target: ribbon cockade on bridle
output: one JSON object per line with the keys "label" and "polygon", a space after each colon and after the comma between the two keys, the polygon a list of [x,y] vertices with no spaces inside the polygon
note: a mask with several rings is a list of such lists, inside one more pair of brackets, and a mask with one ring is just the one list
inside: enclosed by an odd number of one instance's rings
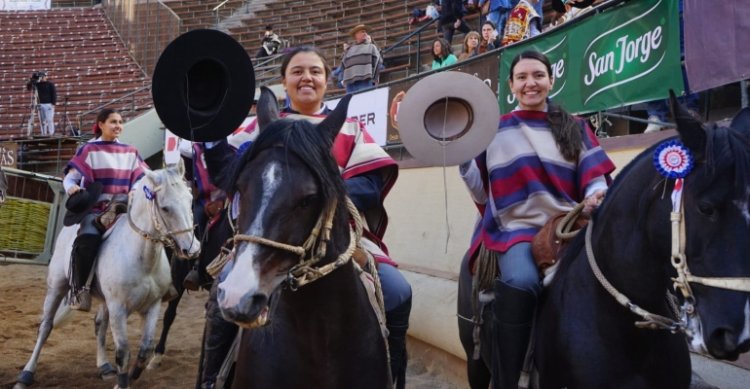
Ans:
{"label": "ribbon cockade on bridle", "polygon": [[678,141],[672,140],[664,143],[655,150],[654,159],[654,165],[661,175],[669,179],[675,179],[675,184],[671,194],[672,210],[670,214],[671,228],[671,263],[677,273],[677,277],[672,278],[674,289],[679,291],[684,300],[683,305],[675,312],[680,319],[679,321],[644,310],[616,289],[603,275],[596,262],[591,243],[591,238],[593,227],[593,220],[588,223],[585,238],[585,244],[588,261],[595,276],[606,290],[622,305],[645,320],[636,322],[636,326],[643,328],[658,329],[664,329],[674,332],[681,332],[692,337],[687,323],[698,315],[695,309],[695,298],[689,283],[697,283],[707,286],[745,292],[750,292],[750,277],[705,277],[695,276],[690,273],[685,252],[686,242],[686,234],[684,212],[684,205],[682,199],[685,177],[691,172],[693,165],[693,159],[689,150]]}

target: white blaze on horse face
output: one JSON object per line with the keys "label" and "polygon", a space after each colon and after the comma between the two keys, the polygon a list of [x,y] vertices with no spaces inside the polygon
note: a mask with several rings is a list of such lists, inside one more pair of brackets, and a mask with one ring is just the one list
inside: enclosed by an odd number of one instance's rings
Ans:
{"label": "white blaze on horse face", "polygon": [[742,344],[744,342],[750,340],[750,298],[746,299],[746,304],[744,309],[744,313],[745,321],[743,330],[738,340],[738,344]]}
{"label": "white blaze on horse face", "polygon": [[702,330],[702,326],[700,316],[696,314],[696,315],[689,319],[688,320],[688,333],[692,335],[689,339],[689,346],[690,350],[695,352],[702,353],[706,353],[707,351]]}
{"label": "white blaze on horse face", "polygon": [[[242,251],[237,252],[234,266],[225,280],[218,287],[224,290],[223,297],[219,302],[220,306],[224,308],[232,308],[239,304],[243,296],[256,294],[260,285],[259,272],[260,267],[255,265],[255,259],[258,249],[258,244],[248,242]],[[262,184],[263,190],[260,202],[260,207],[255,218],[251,223],[249,229],[242,234],[261,237],[265,235],[262,223],[262,218],[271,199],[276,193],[282,182],[281,175],[282,170],[277,162],[272,162],[265,167],[262,176]],[[270,290],[265,292],[270,294]]]}

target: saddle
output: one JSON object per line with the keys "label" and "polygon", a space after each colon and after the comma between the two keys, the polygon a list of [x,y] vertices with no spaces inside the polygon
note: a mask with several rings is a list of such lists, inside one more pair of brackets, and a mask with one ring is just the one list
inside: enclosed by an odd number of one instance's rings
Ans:
{"label": "saddle", "polygon": [[583,208],[583,202],[569,212],[561,213],[549,219],[542,228],[535,236],[532,241],[532,255],[541,274],[546,275],[548,269],[557,263],[561,257],[569,240],[573,238],[579,230],[585,227],[589,219],[586,217],[582,217],[581,212]]}
{"label": "saddle", "polygon": [[112,227],[120,215],[127,212],[127,203],[114,200],[109,202],[105,209],[95,220],[95,225],[103,235],[103,240],[109,235],[111,227]]}

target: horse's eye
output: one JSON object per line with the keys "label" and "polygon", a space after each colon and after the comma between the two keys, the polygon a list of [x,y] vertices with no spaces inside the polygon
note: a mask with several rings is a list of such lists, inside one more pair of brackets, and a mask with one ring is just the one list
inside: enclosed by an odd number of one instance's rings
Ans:
{"label": "horse's eye", "polygon": [[300,208],[304,208],[308,207],[313,204],[317,197],[316,195],[310,195],[306,196],[300,201],[299,206]]}
{"label": "horse's eye", "polygon": [[160,208],[162,212],[167,213],[169,213],[169,208],[165,206],[163,206]]}
{"label": "horse's eye", "polygon": [[704,201],[700,201],[698,205],[698,209],[699,213],[705,216],[711,216],[715,213],[715,209],[712,204],[709,203]]}

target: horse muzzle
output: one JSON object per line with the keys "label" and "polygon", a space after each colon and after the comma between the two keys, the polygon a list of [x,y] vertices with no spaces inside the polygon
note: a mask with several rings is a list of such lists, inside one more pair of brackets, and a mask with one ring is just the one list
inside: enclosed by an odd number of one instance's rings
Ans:
{"label": "horse muzzle", "polygon": [[223,289],[219,287],[218,294],[218,300],[220,309],[224,318],[244,328],[255,328],[267,325],[269,321],[269,298],[264,294],[258,293],[253,295],[247,294],[240,299],[239,303],[229,307],[226,306],[226,300]]}

